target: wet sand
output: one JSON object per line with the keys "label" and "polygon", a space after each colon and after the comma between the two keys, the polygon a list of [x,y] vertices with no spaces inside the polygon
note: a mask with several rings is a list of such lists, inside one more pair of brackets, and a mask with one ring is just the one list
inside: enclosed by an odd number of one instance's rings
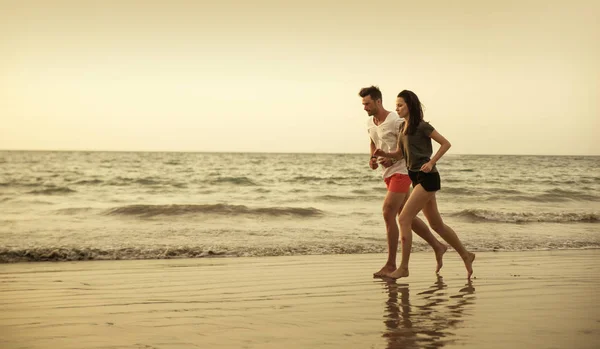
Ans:
{"label": "wet sand", "polygon": [[473,282],[467,283],[463,266],[456,252],[447,253],[440,278],[435,275],[434,253],[414,253],[411,258],[411,277],[397,281],[373,279],[372,273],[381,268],[385,255],[350,255],[123,261],[0,264],[0,348],[287,348],[600,348],[600,306],[598,294],[600,287],[600,250],[564,251],[477,253]]}

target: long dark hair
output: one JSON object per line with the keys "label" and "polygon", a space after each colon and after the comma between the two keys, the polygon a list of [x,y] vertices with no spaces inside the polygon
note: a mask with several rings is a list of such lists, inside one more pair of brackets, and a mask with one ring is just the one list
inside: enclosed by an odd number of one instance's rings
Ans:
{"label": "long dark hair", "polygon": [[409,110],[409,114],[408,127],[404,129],[404,134],[414,134],[418,126],[423,119],[423,112],[422,105],[417,95],[413,92],[409,90],[404,90],[399,93],[397,97],[403,98]]}

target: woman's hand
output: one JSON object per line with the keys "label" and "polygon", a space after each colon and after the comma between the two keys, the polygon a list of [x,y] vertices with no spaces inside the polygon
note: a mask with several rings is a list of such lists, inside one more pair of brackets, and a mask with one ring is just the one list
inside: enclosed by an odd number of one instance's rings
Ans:
{"label": "woman's hand", "polygon": [[386,154],[383,150],[379,149],[376,149],[374,153],[373,152],[373,156],[380,157],[384,157]]}
{"label": "woman's hand", "polygon": [[430,161],[423,165],[422,166],[420,170],[423,172],[428,173],[430,172],[435,164]]}
{"label": "woman's hand", "polygon": [[385,158],[379,158],[378,160],[379,164],[380,164],[385,168],[387,168],[393,165],[394,164],[394,160],[393,159]]}

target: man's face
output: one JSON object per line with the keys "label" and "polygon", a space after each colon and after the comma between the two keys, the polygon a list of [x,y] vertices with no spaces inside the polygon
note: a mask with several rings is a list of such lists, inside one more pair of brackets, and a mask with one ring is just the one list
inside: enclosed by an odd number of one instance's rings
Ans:
{"label": "man's face", "polygon": [[377,101],[375,101],[370,97],[372,96],[367,96],[362,98],[362,102],[364,109],[370,117],[376,115],[379,109]]}

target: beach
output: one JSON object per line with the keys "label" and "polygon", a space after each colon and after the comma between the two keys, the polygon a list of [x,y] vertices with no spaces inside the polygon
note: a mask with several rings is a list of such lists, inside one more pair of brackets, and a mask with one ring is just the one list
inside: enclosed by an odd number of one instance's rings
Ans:
{"label": "beach", "polygon": [[467,282],[463,265],[456,252],[447,253],[440,277],[435,275],[433,253],[417,252],[411,256],[411,274],[409,278],[393,281],[372,278],[372,273],[385,261],[385,255],[379,254],[220,258],[108,261],[18,263],[0,265],[0,347],[7,349],[27,348],[448,348],[597,348],[600,344],[600,305],[598,301],[600,250],[570,250],[564,251],[500,252],[481,252],[477,254],[473,281]]}
{"label": "beach", "polygon": [[[540,2],[399,2],[267,1],[151,2],[33,1],[0,2],[3,56],[0,95],[0,349],[338,349],[497,349],[600,349],[600,161],[598,83],[600,72],[600,1]],[[397,280],[372,276],[376,272],[401,276],[410,257],[409,276]],[[457,251],[468,258],[469,278]]]}

